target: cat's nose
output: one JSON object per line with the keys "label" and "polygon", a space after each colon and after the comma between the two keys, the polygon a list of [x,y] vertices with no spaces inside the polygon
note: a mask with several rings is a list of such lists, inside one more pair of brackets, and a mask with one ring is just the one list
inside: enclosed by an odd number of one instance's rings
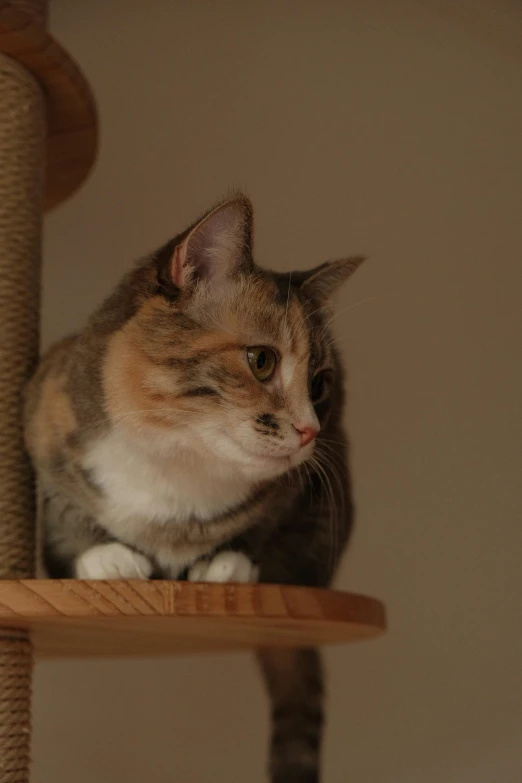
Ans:
{"label": "cat's nose", "polygon": [[298,424],[293,426],[301,436],[300,444],[302,448],[307,445],[315,439],[319,432],[319,428],[306,425],[302,425]]}

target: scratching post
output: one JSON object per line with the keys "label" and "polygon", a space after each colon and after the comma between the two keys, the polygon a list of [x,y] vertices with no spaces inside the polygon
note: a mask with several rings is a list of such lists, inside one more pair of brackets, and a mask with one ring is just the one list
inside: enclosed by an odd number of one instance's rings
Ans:
{"label": "scratching post", "polygon": [[[28,459],[23,446],[22,421],[22,389],[35,368],[39,346],[41,241],[47,146],[52,154],[52,133],[64,124],[63,114],[70,97],[57,109],[57,98],[67,79],[46,93],[53,64],[60,52],[46,34],[47,0],[0,1],[0,580],[29,579],[34,578],[35,549],[35,508],[33,479]],[[29,783],[31,712],[30,708],[33,653],[29,629],[17,628],[7,613],[0,621],[0,783]],[[59,179],[52,157],[47,198],[51,206],[68,190],[62,183],[52,187],[51,182]],[[79,160],[76,139],[69,142],[72,163]],[[51,122],[47,122],[47,102],[51,109]],[[75,127],[74,117],[68,117],[69,127]]]}
{"label": "scratching post", "polygon": [[[45,109],[42,91],[31,73],[4,55],[0,55],[0,579],[33,578],[35,548],[34,497],[30,467],[23,446],[21,408],[21,391],[34,368],[38,350],[39,303],[43,177],[45,130]],[[28,783],[30,752],[30,708],[33,655],[28,630],[12,631],[0,628],[0,783]],[[39,16],[43,17],[46,4],[40,3]]]}
{"label": "scratching post", "polygon": [[31,724],[31,689],[33,654],[27,631],[12,631],[0,630],[0,783],[29,783]]}
{"label": "scratching post", "polygon": [[80,187],[94,163],[97,145],[97,115],[91,91],[81,72],[60,45],[46,32],[47,0],[0,0],[0,783],[29,783],[31,678],[33,658],[143,657],[268,647],[307,647],[374,637],[383,633],[386,626],[385,607],[377,599],[334,591],[293,586],[200,584],[184,582],[34,580],[35,544],[35,508],[33,478],[23,446],[21,413],[23,388],[36,364],[38,342],[42,212],[58,205]]}
{"label": "scratching post", "polygon": [[38,348],[42,205],[45,128],[45,110],[42,92],[32,75],[13,61],[0,54],[0,579],[34,577],[34,509],[31,472],[23,446],[21,407],[21,393],[35,366]]}

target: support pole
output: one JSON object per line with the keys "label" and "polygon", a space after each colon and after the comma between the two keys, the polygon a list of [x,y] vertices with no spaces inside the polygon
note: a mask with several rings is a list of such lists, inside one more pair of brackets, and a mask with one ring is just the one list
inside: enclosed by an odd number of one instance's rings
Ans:
{"label": "support pole", "polygon": [[0,579],[25,578],[34,576],[34,500],[32,472],[23,445],[21,393],[25,384],[34,370],[38,354],[43,172],[44,168],[45,120],[43,96],[33,77],[20,65],[0,54]]}
{"label": "support pole", "polygon": [[[35,368],[38,353],[42,208],[45,154],[45,109],[42,91],[31,74],[11,59],[0,54],[0,579],[33,578],[35,549],[35,509],[33,479],[29,463],[23,447],[22,426],[22,389]],[[0,783],[29,783],[31,718],[30,707],[33,657],[30,640],[24,630],[0,629]],[[39,0],[32,4],[27,0],[19,4],[26,11],[32,10],[34,19],[44,23],[46,3]]]}

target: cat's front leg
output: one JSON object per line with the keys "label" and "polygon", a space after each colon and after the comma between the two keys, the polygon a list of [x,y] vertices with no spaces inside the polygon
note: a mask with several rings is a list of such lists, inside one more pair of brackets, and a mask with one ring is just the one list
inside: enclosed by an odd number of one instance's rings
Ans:
{"label": "cat's front leg", "polygon": [[187,578],[189,581],[223,583],[245,583],[258,582],[259,568],[241,551],[221,551],[209,559],[198,560],[189,570]]}
{"label": "cat's front leg", "polygon": [[118,542],[110,542],[91,547],[76,559],[75,566],[75,577],[81,579],[101,580],[110,579],[147,579],[151,576],[153,569],[152,563],[143,555]]}

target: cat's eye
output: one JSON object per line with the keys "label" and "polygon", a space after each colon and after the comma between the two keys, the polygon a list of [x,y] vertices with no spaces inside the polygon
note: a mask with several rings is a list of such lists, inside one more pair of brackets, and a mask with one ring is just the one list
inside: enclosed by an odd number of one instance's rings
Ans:
{"label": "cat's eye", "polygon": [[259,381],[268,381],[272,376],[275,370],[277,359],[273,350],[264,346],[252,347],[247,349],[247,358],[253,374]]}
{"label": "cat's eye", "polygon": [[315,404],[321,401],[325,394],[327,382],[326,377],[326,373],[323,371],[319,371],[312,379],[310,389],[310,396],[313,404]]}

